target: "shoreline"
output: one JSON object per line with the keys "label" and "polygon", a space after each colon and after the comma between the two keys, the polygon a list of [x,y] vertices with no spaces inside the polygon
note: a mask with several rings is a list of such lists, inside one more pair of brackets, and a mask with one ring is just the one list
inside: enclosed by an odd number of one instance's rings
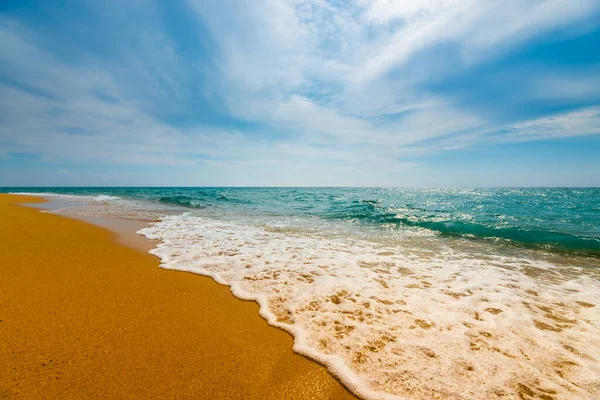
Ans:
{"label": "shoreline", "polygon": [[7,288],[1,293],[0,358],[8,362],[0,363],[0,397],[79,397],[83,396],[126,397],[194,397],[208,394],[212,398],[354,398],[324,367],[292,352],[293,340],[288,333],[270,326],[259,316],[257,304],[235,298],[227,287],[195,274],[158,268],[159,260],[111,231],[65,216],[40,212],[39,208],[21,205],[41,201],[31,196],[0,195],[0,212],[5,229],[1,232],[6,265],[0,272]]}
{"label": "shoreline", "polygon": [[[303,344],[303,332],[292,326],[279,322],[277,318],[269,309],[267,301],[260,296],[249,296],[216,276],[183,269],[172,269],[162,265],[164,269],[182,272],[204,277],[221,286],[226,287],[235,298],[245,302],[251,302],[257,304],[259,308],[257,314],[272,327],[288,334],[292,337],[292,348],[293,352],[323,367],[354,396],[378,400],[398,399],[398,397],[387,393],[374,391],[368,386],[360,383],[360,378],[346,365],[340,361]],[[39,210],[71,219],[91,224],[110,231],[114,234],[117,242],[125,246],[139,250],[146,254],[151,254],[159,260],[159,264],[164,261],[160,253],[161,246],[165,246],[169,244],[157,239],[152,239],[140,232],[146,228],[150,228],[158,221],[102,216],[93,216],[74,213],[64,212],[68,208],[82,206],[78,201],[42,196],[44,203],[22,204]],[[24,196],[32,196],[30,193]]]}
{"label": "shoreline", "polygon": [[70,219],[84,222],[111,231],[115,236],[117,243],[140,251],[146,253],[155,248],[162,242],[151,239],[137,233],[140,230],[151,226],[152,222],[139,219],[128,219],[108,217],[86,216],[75,214],[67,214],[59,212],[66,207],[81,206],[78,202],[67,201],[45,196],[35,196],[27,194],[26,196],[34,198],[38,197],[44,200],[43,202],[27,203],[19,203],[21,205],[33,208],[41,212],[60,216]]}

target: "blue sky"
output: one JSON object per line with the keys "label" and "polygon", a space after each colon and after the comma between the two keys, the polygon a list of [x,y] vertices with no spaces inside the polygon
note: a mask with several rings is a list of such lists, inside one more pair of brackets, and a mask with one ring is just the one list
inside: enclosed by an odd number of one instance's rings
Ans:
{"label": "blue sky", "polygon": [[0,186],[77,185],[266,186],[600,186],[600,0],[351,0],[309,0],[65,1],[3,0],[0,4]]}

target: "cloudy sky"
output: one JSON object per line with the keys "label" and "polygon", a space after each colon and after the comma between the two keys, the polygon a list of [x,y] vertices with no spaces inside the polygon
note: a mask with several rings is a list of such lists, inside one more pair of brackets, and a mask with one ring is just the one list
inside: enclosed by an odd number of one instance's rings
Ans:
{"label": "cloudy sky", "polygon": [[69,1],[1,0],[0,5],[0,186],[74,185],[263,186],[570,186],[600,185],[600,0],[155,0],[85,0]]}

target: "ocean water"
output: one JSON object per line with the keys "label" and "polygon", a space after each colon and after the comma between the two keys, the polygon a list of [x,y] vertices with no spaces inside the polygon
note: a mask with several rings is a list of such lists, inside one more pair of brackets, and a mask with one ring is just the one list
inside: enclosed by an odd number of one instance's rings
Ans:
{"label": "ocean water", "polygon": [[296,351],[322,363],[354,392],[366,398],[453,399],[593,399],[600,398],[600,189],[560,188],[488,189],[292,188],[3,188],[4,192],[42,193],[72,201],[58,213],[152,220],[153,224],[139,233],[162,242],[152,253],[161,258],[163,267],[206,275],[230,287],[235,296],[259,302],[261,315],[271,324],[294,334]]}

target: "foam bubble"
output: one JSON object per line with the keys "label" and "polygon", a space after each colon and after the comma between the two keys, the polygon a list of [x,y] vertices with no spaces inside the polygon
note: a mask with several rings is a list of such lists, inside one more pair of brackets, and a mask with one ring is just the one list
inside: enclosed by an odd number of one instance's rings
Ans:
{"label": "foam bubble", "polygon": [[366,398],[462,399],[473,398],[597,398],[600,393],[600,282],[593,270],[574,266],[558,266],[551,262],[522,257],[469,252],[446,246],[439,238],[435,250],[379,243],[355,238],[299,233],[202,218],[189,215],[170,216],[138,233],[164,242],[150,252],[160,257],[165,268],[188,271],[213,277],[219,283],[229,285],[235,296],[259,302],[261,315],[271,324],[294,334],[296,351],[323,363],[354,392]]}

